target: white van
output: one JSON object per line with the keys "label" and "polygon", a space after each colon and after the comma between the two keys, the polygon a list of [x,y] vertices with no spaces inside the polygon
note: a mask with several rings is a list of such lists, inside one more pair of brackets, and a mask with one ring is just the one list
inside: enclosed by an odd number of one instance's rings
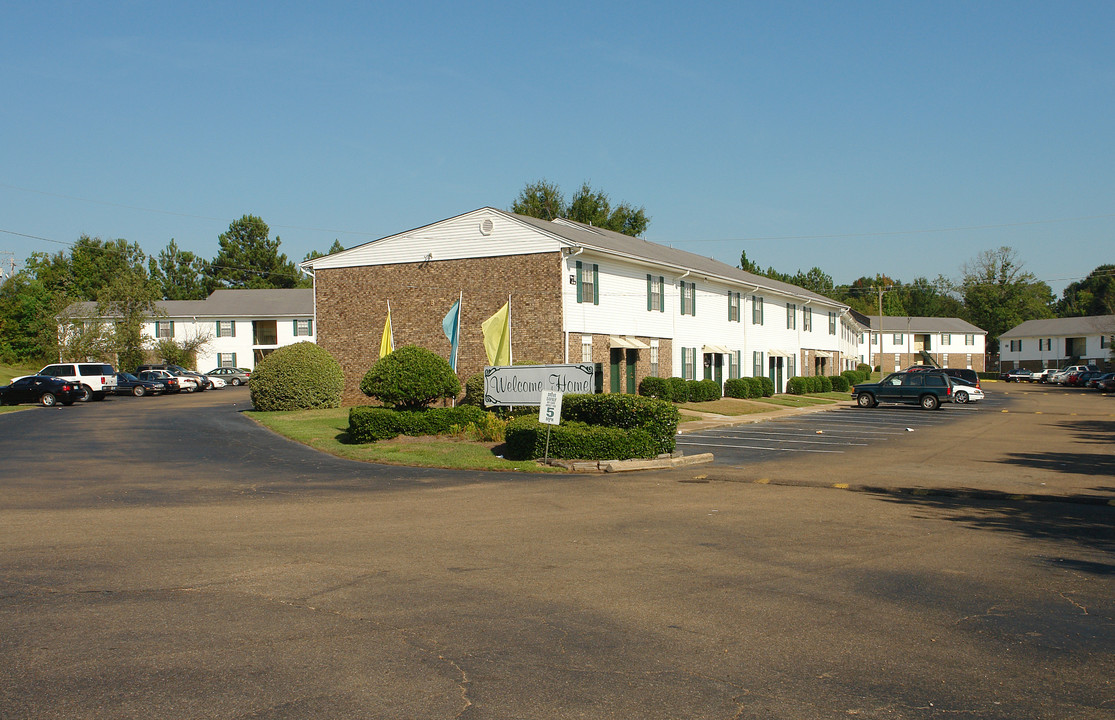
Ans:
{"label": "white van", "polygon": [[87,401],[91,399],[102,400],[109,393],[114,391],[117,381],[115,371],[112,365],[103,363],[71,363],[56,363],[45,367],[37,374],[59,377],[81,385],[83,392],[82,401]]}

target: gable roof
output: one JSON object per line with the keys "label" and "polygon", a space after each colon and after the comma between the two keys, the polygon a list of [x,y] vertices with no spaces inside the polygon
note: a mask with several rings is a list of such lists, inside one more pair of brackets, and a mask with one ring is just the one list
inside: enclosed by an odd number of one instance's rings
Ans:
{"label": "gable roof", "polygon": [[[884,316],[881,319],[881,332],[906,332],[910,333],[929,332],[939,332],[965,334],[986,334],[986,331],[960,318],[950,317],[885,316]],[[880,331],[880,318],[876,316],[866,316],[871,330]]]}
{"label": "gable roof", "polygon": [[[732,285],[745,285],[748,291],[762,289],[844,310],[848,307],[840,302],[797,286],[750,273],[711,258],[563,218],[550,221],[517,214],[489,207],[485,207],[425,226],[375,240],[335,254],[306,261],[301,264],[302,269],[314,269],[417,261],[412,250],[409,259],[393,249],[400,242],[416,243],[440,225],[450,224],[473,215],[492,215],[509,221],[521,229],[532,230],[534,238],[545,238],[550,241],[547,246],[525,241],[520,234],[517,241],[529,245],[527,252],[557,251],[563,248],[587,250],[685,274],[687,272]],[[468,257],[487,257],[523,253],[524,249],[486,237],[477,229],[474,235],[456,237],[458,252],[467,253]],[[373,248],[378,245],[385,249],[377,260]]]}
{"label": "gable roof", "polygon": [[[216,290],[204,300],[159,301],[154,304],[168,318],[191,318],[195,317],[236,319],[259,317],[269,318],[280,317],[312,317],[314,310],[314,289],[298,288],[294,289],[272,289]],[[70,305],[65,311],[68,316],[94,316],[97,311],[97,302],[78,302]]]}
{"label": "gable roof", "polygon": [[1000,337],[1009,338],[1047,336],[1067,336],[1106,335],[1115,334],[1115,315],[1038,319],[1025,321],[1003,333]]}

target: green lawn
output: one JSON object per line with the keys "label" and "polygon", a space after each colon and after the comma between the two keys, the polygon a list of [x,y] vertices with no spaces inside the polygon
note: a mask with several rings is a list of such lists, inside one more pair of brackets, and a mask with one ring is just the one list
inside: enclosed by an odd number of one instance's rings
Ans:
{"label": "green lawn", "polygon": [[12,378],[34,374],[44,365],[37,363],[33,365],[23,364],[13,365],[0,363],[0,385],[8,385]]}
{"label": "green lawn", "polygon": [[246,411],[246,416],[283,436],[335,456],[360,461],[411,466],[460,469],[541,472],[563,472],[560,468],[546,467],[532,461],[508,461],[498,456],[501,446],[495,443],[478,443],[447,437],[405,437],[365,444],[354,444],[347,442],[348,408],[277,412]]}
{"label": "green lawn", "polygon": [[771,409],[758,401],[725,397],[715,401],[683,403],[678,405],[679,409],[684,409],[702,412],[733,416],[767,412]]}

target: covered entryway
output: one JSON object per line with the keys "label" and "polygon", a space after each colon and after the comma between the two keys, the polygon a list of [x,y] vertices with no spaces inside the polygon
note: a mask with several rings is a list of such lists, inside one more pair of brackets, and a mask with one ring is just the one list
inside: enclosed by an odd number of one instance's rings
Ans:
{"label": "covered entryway", "polygon": [[832,353],[828,351],[816,350],[814,353],[814,376],[828,375],[831,364]]}
{"label": "covered entryway", "polygon": [[729,350],[723,346],[713,345],[705,345],[702,350],[703,356],[704,372],[703,376],[705,380],[712,379],[722,386],[723,382],[724,357],[729,354]]}
{"label": "covered entryway", "polygon": [[637,374],[637,367],[640,350],[651,348],[647,344],[634,338],[623,336],[610,336],[610,363],[609,392],[618,393],[636,394],[638,381]]}

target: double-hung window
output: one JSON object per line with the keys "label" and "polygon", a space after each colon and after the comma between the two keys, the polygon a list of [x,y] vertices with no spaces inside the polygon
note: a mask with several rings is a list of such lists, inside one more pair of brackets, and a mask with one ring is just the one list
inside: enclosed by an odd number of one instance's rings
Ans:
{"label": "double-hung window", "polygon": [[802,312],[802,327],[803,331],[810,332],[812,331],[812,308],[808,307],[803,307]]}
{"label": "double-hung window", "polygon": [[728,321],[740,322],[741,293],[738,292],[728,291]]}
{"label": "double-hung window", "polygon": [[688,283],[681,280],[680,288],[681,315],[688,315],[695,316],[695,283]]}
{"label": "double-hung window", "polygon": [[941,333],[941,345],[951,345],[951,333]]}
{"label": "double-hung window", "polygon": [[696,379],[696,360],[697,348],[689,348],[681,347],[682,359],[682,378],[691,380]]}
{"label": "double-hung window", "polygon": [[581,344],[581,359],[582,363],[593,363],[593,351],[592,335],[582,335]]}
{"label": "double-hung window", "polygon": [[156,321],[156,338],[159,339],[174,338],[174,321]]}
{"label": "double-hung window", "polygon": [[837,319],[837,313],[833,311],[828,312],[829,324],[829,335],[836,335]]}
{"label": "double-hung window", "polygon": [[797,308],[796,304],[787,303],[786,307],[787,315],[786,329],[796,329],[796,314]]}
{"label": "double-hung window", "polygon": [[763,351],[753,351],[753,370],[752,377],[763,377]]}
{"label": "double-hung window", "polygon": [[763,325],[764,315],[764,298],[760,296],[756,296],[752,295],[752,325]]}
{"label": "double-hung window", "polygon": [[647,310],[664,312],[664,278],[661,276],[653,276],[647,273]]}
{"label": "double-hung window", "polygon": [[654,339],[650,341],[650,376],[655,377],[659,377],[659,357],[660,349],[659,340]]}
{"label": "double-hung window", "polygon": [[893,345],[897,346],[901,346],[904,342],[904,333],[894,333],[892,339]]}
{"label": "double-hung window", "polygon": [[599,305],[599,273],[597,264],[584,264],[579,259],[576,263],[576,272],[577,302]]}
{"label": "double-hung window", "polygon": [[236,362],[236,353],[218,353],[218,367],[237,367]]}
{"label": "double-hung window", "polygon": [[965,345],[971,346],[975,344],[974,342],[975,334],[965,334]]}
{"label": "double-hung window", "polygon": [[294,320],[294,336],[312,336],[312,319],[306,319],[302,320]]}
{"label": "double-hung window", "polygon": [[216,324],[216,337],[235,337],[235,321],[228,320],[230,321],[218,321]]}

